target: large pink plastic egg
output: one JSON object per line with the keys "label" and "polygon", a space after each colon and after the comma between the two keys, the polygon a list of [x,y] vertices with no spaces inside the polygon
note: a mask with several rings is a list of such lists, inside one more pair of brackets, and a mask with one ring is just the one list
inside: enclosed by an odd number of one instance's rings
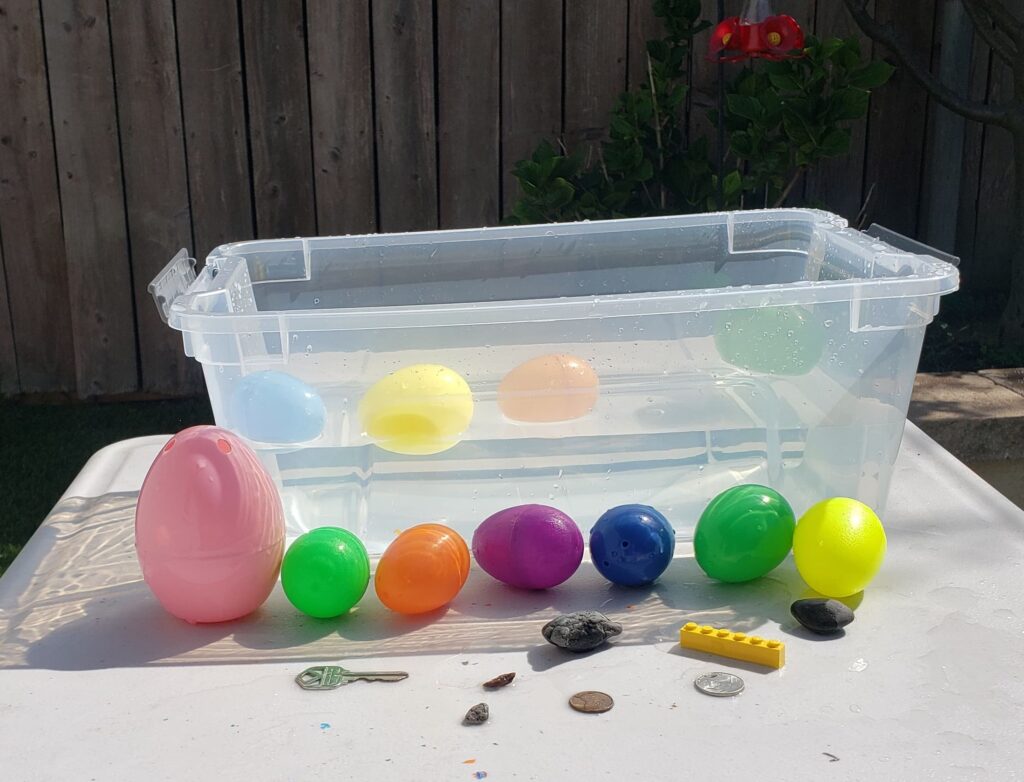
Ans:
{"label": "large pink plastic egg", "polygon": [[219,622],[240,618],[254,611],[267,599],[276,582],[284,550],[285,530],[281,501],[275,486],[253,451],[231,432],[212,426],[200,426],[181,431],[166,444],[152,464],[139,496],[135,524],[136,549],[145,580],[161,604],[172,614],[191,623]]}

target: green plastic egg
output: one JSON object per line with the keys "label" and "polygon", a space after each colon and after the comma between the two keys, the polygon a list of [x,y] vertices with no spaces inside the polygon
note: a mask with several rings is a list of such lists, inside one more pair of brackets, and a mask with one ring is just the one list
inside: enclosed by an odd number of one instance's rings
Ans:
{"label": "green plastic egg", "polygon": [[795,522],[794,512],[788,503],[779,493],[768,487],[751,484],[734,487],[723,492],[713,499],[699,519],[694,536],[694,549],[697,562],[709,577],[726,582],[744,582],[761,577],[779,565],[786,557],[792,547]]}
{"label": "green plastic egg", "polygon": [[747,309],[735,312],[725,312],[720,315],[714,341],[722,358],[736,367],[750,371],[773,375],[796,376],[808,373],[819,361],[823,353],[825,342],[825,329],[808,310],[798,306],[784,306]]}
{"label": "green plastic egg", "polygon": [[282,585],[287,598],[300,611],[315,618],[332,618],[344,614],[359,602],[367,588],[370,575],[369,557],[364,545],[352,532],[336,527],[321,527],[305,533],[293,542],[284,556],[281,571]]}

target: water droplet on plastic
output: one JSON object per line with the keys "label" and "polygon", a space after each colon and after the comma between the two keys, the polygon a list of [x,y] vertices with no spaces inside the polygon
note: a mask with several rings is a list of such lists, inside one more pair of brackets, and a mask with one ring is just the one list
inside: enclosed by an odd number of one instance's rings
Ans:
{"label": "water droplet on plastic", "polygon": [[849,666],[849,670],[853,672],[861,672],[866,669],[868,665],[867,661],[863,658],[858,658]]}

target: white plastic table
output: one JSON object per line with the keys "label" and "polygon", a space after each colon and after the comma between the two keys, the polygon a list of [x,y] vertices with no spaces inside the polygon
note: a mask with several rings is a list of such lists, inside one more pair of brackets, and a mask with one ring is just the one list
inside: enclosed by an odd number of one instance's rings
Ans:
{"label": "white plastic table", "polygon": [[[796,627],[787,610],[803,589],[790,559],[768,578],[746,585],[713,585],[688,555],[676,561],[654,589],[636,591],[609,586],[587,564],[564,586],[546,592],[514,593],[476,572],[445,615],[407,620],[385,611],[370,591],[356,612],[343,620],[315,621],[296,614],[278,588],[263,609],[243,622],[192,627],[165,614],[142,583],[132,545],[133,503],[147,467],[165,437],[121,442],[96,454],[0,582],[0,769],[9,780],[266,780],[751,779],[823,780],[1014,779],[1024,767],[1024,514],[914,427],[908,424],[886,515],[890,551],[882,572],[866,593],[844,638],[817,641]],[[681,651],[677,629],[689,619],[782,639],[787,643],[787,666],[776,672]],[[539,628],[555,613],[597,607],[624,623],[620,641],[588,656],[572,656],[543,643]],[[309,664],[340,661],[352,669],[400,669],[411,673],[401,684],[358,683],[330,692],[303,692],[292,679]],[[709,698],[693,688],[695,675],[711,670],[736,671],[746,682],[746,692],[737,698]],[[578,714],[567,707],[569,695],[589,688],[610,693],[616,706],[604,715]],[[465,710],[481,700],[490,703],[491,720],[479,728],[460,725]],[[485,694],[480,682],[509,670],[518,674],[513,687]]]}

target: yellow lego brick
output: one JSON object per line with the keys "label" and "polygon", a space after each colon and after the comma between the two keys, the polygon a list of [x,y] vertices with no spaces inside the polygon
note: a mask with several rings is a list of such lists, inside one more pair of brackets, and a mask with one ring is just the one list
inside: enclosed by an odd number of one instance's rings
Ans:
{"label": "yellow lego brick", "polygon": [[785,662],[785,644],[781,641],[761,638],[714,627],[689,622],[679,630],[681,647],[776,668],[784,667]]}

